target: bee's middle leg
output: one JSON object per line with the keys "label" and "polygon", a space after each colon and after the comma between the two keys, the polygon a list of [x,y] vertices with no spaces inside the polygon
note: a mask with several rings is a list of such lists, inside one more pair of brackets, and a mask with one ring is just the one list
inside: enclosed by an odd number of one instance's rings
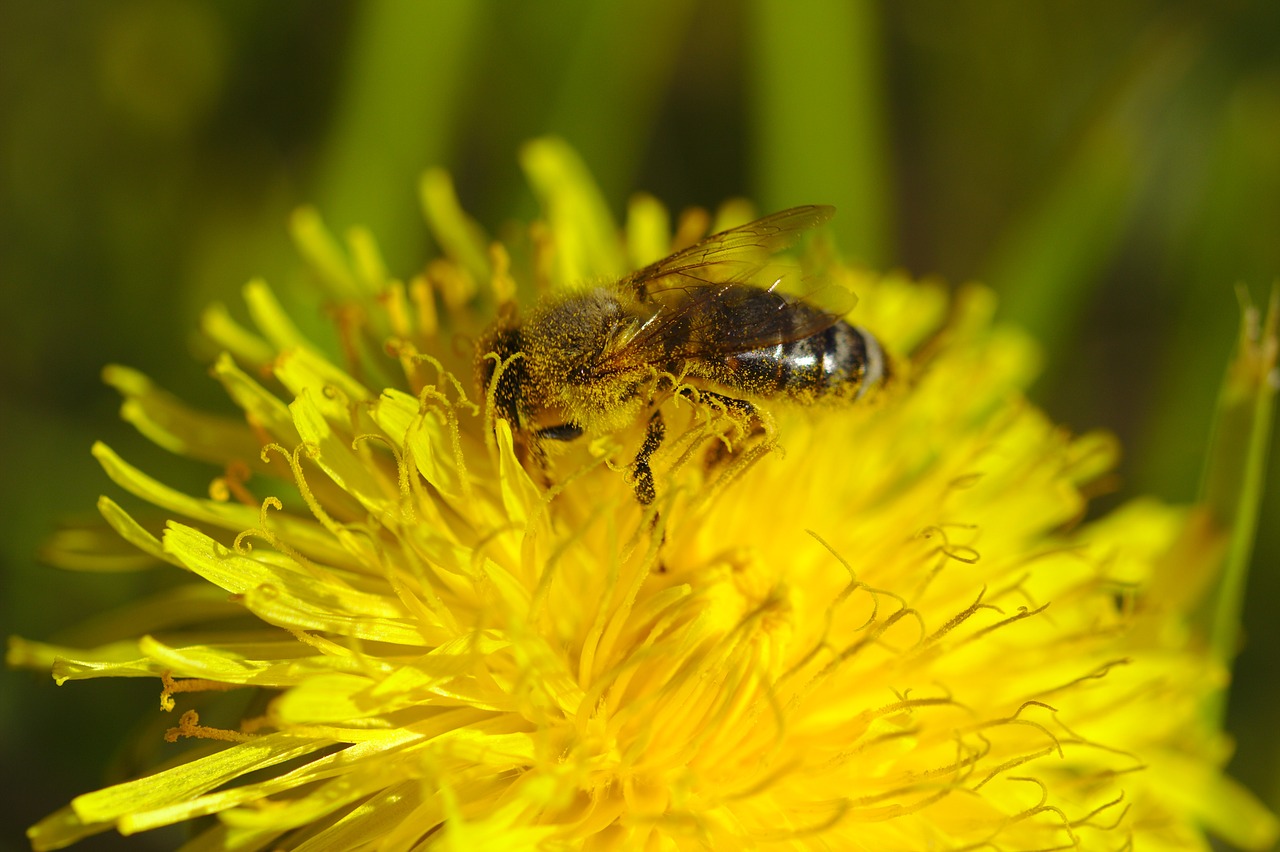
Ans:
{"label": "bee's middle leg", "polygon": [[[749,438],[765,433],[764,421],[758,409],[749,401],[708,390],[702,390],[695,393],[691,390],[680,390],[681,395],[692,402],[697,402],[704,405],[717,404],[735,418],[740,418],[743,438]],[[709,451],[705,460],[705,467],[709,470],[717,467],[731,455],[730,445],[725,440],[717,440]]]}
{"label": "bee's middle leg", "polygon": [[707,390],[696,391],[687,388],[683,388],[679,391],[682,396],[691,401],[705,402],[710,401],[721,404],[727,410],[737,414],[750,421],[759,422],[760,418],[756,407],[749,401]]}

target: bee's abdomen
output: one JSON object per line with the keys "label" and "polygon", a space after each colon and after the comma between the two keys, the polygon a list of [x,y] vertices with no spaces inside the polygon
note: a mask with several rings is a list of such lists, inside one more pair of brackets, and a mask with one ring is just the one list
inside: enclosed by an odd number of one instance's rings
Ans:
{"label": "bee's abdomen", "polygon": [[855,399],[884,378],[886,371],[885,357],[877,340],[863,329],[841,321],[812,336],[736,354],[725,359],[727,383],[750,393],[762,396],[781,394],[808,396],[848,395]]}

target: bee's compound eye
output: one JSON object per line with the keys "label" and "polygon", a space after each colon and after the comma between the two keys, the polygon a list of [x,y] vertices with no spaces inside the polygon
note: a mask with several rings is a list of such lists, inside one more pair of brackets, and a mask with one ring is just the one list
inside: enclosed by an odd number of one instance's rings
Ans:
{"label": "bee's compound eye", "polygon": [[591,374],[590,366],[584,364],[570,370],[566,378],[571,384],[583,384],[587,382]]}

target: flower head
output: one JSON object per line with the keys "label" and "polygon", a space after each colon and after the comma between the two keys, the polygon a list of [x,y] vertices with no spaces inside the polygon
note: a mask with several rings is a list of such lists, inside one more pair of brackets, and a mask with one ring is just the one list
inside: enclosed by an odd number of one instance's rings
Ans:
{"label": "flower head", "polygon": [[[1275,835],[1275,821],[1219,773],[1225,743],[1200,710],[1226,677],[1184,626],[1214,563],[1216,541],[1191,513],[1143,500],[1083,525],[1087,496],[1113,466],[1117,449],[1106,434],[1069,435],[1022,396],[1036,353],[1024,336],[992,323],[992,297],[832,266],[861,297],[852,317],[894,354],[895,380],[872,398],[849,406],[769,406],[767,434],[748,434],[730,416],[675,398],[668,406],[668,439],[653,457],[658,499],[641,506],[626,467],[645,431],[639,422],[527,459],[487,388],[472,386],[474,347],[490,317],[480,305],[623,274],[706,231],[707,217],[685,216],[673,237],[656,201],[635,201],[622,240],[576,160],[547,140],[526,150],[526,166],[545,204],[546,220],[492,247],[457,209],[446,179],[434,172],[423,182],[424,203],[445,255],[407,283],[390,278],[363,232],[342,253],[308,212],[294,222],[301,247],[334,299],[339,345],[329,352],[303,336],[262,281],[245,288],[252,328],[214,307],[203,330],[223,351],[211,369],[243,416],[221,417],[189,409],[130,369],[110,367],[105,378],[124,394],[124,415],[161,446],[217,466],[208,497],[180,494],[99,444],[93,452],[117,486],[163,510],[162,529],[104,497],[98,506],[113,532],[190,580],[133,613],[138,636],[75,650],[14,639],[11,662],[52,665],[56,679],[141,675],[160,681],[162,708],[180,715],[168,736],[204,744],[149,776],[81,796],[30,830],[38,848],[55,848],[110,826],[127,833],[215,814],[192,848],[735,848],[772,845],[861,849],[1206,849],[1202,825],[1256,847]],[[238,696],[237,722],[207,722]],[[726,208],[723,223],[744,221],[742,210]]]}

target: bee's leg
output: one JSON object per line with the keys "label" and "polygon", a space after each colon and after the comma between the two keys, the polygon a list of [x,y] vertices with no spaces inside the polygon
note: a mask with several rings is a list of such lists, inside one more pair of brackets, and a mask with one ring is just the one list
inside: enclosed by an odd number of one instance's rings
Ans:
{"label": "bee's leg", "polygon": [[583,433],[582,428],[573,423],[565,423],[534,430],[527,441],[529,455],[536,463],[537,467],[541,474],[544,486],[550,486],[552,482],[550,474],[550,463],[545,448],[545,441],[570,441],[580,437]]}
{"label": "bee's leg", "polygon": [[583,436],[583,428],[573,423],[564,423],[537,430],[535,434],[537,440],[571,441]]}
{"label": "bee's leg", "polygon": [[660,410],[654,410],[647,424],[644,441],[635,458],[633,468],[636,496],[641,505],[647,506],[653,502],[656,496],[656,490],[650,460],[661,444],[665,436],[665,424]]}
{"label": "bee's leg", "polygon": [[692,402],[696,401],[703,404],[718,403],[728,412],[740,417],[752,426],[750,434],[755,434],[761,430],[763,422],[755,406],[749,401],[706,390],[695,391],[686,388],[681,390],[680,394]]}
{"label": "bee's leg", "polygon": [[[696,400],[703,404],[720,404],[727,412],[744,420],[743,433],[745,438],[753,438],[765,432],[764,422],[757,408],[749,401],[706,390],[697,391]],[[728,459],[732,452],[728,444],[723,441],[715,441],[707,453],[703,466],[709,471],[718,467]],[[692,402],[695,398],[694,393],[688,389],[680,393]]]}
{"label": "bee's leg", "polygon": [[[704,402],[709,400],[720,403],[728,410],[741,415],[746,419],[759,422],[759,418],[756,408],[751,402],[711,391],[702,390],[697,392],[698,399]],[[681,395],[692,401],[695,392],[689,389],[681,389]]]}

